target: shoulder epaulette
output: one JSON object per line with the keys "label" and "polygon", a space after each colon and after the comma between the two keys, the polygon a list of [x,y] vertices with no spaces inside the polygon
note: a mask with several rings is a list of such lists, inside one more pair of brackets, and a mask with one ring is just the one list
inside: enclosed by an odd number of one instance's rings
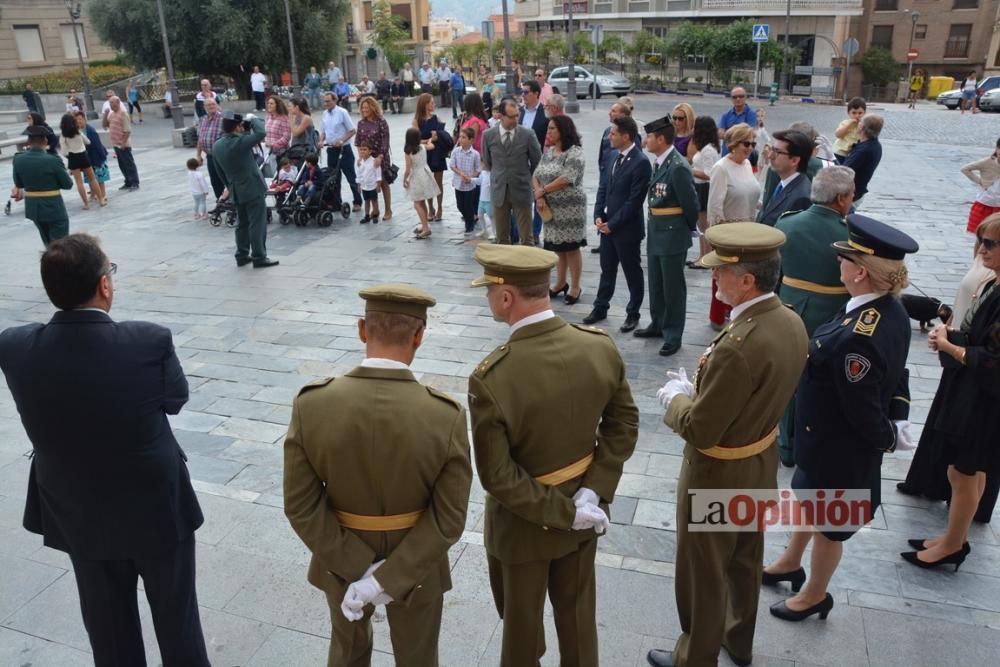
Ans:
{"label": "shoulder epaulette", "polygon": [[328,378],[322,378],[309,383],[302,387],[298,393],[299,396],[313,389],[318,387],[325,386],[334,380],[333,376]]}
{"label": "shoulder epaulette", "polygon": [[593,334],[598,334],[610,337],[607,331],[600,328],[587,325],[580,324],[574,323],[570,323],[573,327],[581,331],[584,331]]}
{"label": "shoulder epaulette", "polygon": [[503,358],[506,356],[510,349],[509,344],[505,343],[495,349],[476,366],[475,373],[477,376],[482,377]]}
{"label": "shoulder epaulette", "polygon": [[853,328],[853,332],[862,335],[870,337],[873,336],[881,317],[880,312],[875,308],[869,308],[860,313]]}
{"label": "shoulder epaulette", "polygon": [[745,340],[756,327],[757,323],[753,317],[743,320],[739,320],[729,325],[728,329],[728,333],[726,337],[729,342],[738,346],[742,345]]}
{"label": "shoulder epaulette", "polygon": [[458,401],[448,394],[431,386],[424,385],[429,394],[448,403],[460,411],[463,407]]}

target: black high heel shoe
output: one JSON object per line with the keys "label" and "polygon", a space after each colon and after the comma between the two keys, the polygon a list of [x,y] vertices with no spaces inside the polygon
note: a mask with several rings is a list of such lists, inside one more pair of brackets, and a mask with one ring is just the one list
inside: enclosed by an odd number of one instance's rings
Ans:
{"label": "black high heel shoe", "polygon": [[[915,549],[919,551],[925,550],[928,547],[924,546],[928,539],[909,539],[908,544]],[[967,555],[971,552],[971,548],[968,542],[964,542],[962,549]]]}
{"label": "black high heel shoe", "polygon": [[942,565],[955,565],[954,570],[956,573],[969,552],[964,546],[963,549],[948,555],[936,561],[930,562],[921,561],[918,557],[918,552],[903,552],[899,555],[907,562],[923,569],[932,569]]}
{"label": "black high heel shoe", "polygon": [[577,303],[582,295],[582,287],[576,296],[569,294],[567,287],[567,292],[564,300],[567,305],[572,305]]}
{"label": "black high heel shoe", "polygon": [[555,298],[562,294],[568,294],[569,284],[565,282],[562,287],[556,290],[549,289],[550,298]]}
{"label": "black high heel shoe", "polygon": [[786,573],[770,573],[766,571],[762,571],[762,585],[774,586],[784,581],[790,582],[792,591],[798,593],[806,580],[806,574],[804,568],[801,567],[797,569]]}
{"label": "black high heel shoe", "polygon": [[814,614],[819,614],[820,620],[825,620],[835,604],[833,598],[828,592],[823,600],[819,603],[801,611],[796,611],[788,608],[786,601],[782,601],[770,607],[770,613],[774,616],[783,620],[795,622],[801,621]]}

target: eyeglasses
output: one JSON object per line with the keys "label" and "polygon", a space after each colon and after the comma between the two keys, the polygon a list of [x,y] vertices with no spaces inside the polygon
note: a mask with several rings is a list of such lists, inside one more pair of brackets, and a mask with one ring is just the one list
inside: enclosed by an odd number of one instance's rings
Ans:
{"label": "eyeglasses", "polygon": [[983,248],[989,251],[995,250],[1000,244],[1000,240],[997,239],[979,238],[979,242]]}
{"label": "eyeglasses", "polygon": [[540,73],[535,75],[536,78],[544,78],[544,74],[543,74]]}
{"label": "eyeglasses", "polygon": [[756,142],[748,141],[743,141],[741,142],[737,142],[741,145],[746,148],[750,148],[752,149],[756,147]]}
{"label": "eyeglasses", "polygon": [[788,151],[784,151],[776,148],[771,148],[770,150],[772,154],[778,155],[782,155],[791,156],[791,155]]}
{"label": "eyeglasses", "polygon": [[745,93],[744,95],[733,95],[732,94],[731,99],[745,99],[746,97]]}
{"label": "eyeglasses", "polygon": [[521,92],[522,95],[526,95],[531,93],[531,90],[529,89],[523,89]]}
{"label": "eyeglasses", "polygon": [[104,275],[110,276],[116,274],[118,268],[116,263],[110,262],[107,270],[105,271]]}
{"label": "eyeglasses", "polygon": [[685,121],[687,120],[686,116],[682,115],[677,115],[679,116],[672,116],[672,120],[677,121]]}

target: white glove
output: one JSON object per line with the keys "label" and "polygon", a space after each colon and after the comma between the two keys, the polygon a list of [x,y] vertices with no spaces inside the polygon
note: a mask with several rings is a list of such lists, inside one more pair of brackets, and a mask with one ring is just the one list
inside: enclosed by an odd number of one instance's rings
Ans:
{"label": "white glove", "polygon": [[589,504],[595,506],[599,506],[600,497],[592,490],[582,486],[573,496],[574,503],[577,508],[583,507],[584,505]]}
{"label": "white glove", "polygon": [[577,508],[576,515],[572,528],[574,530],[587,530],[591,528],[598,534],[602,534],[606,531],[610,524],[607,516],[601,508],[589,503]]}
{"label": "white glove", "polygon": [[[387,604],[395,600],[387,593],[383,592],[370,602],[375,606]],[[373,575],[376,570],[383,564],[385,563],[385,559],[373,563],[368,569],[367,569],[362,578],[363,579]]]}
{"label": "white glove", "polygon": [[254,119],[257,117],[252,113],[248,113],[244,115],[243,116],[243,120],[249,121]]}
{"label": "white glove", "polygon": [[662,408],[666,408],[676,395],[683,394],[693,398],[694,392],[694,388],[692,383],[688,380],[685,369],[680,368],[678,372],[668,372],[668,381],[657,393],[657,398]]}
{"label": "white glove", "polygon": [[354,622],[362,619],[364,615],[364,607],[369,604],[379,604],[378,600],[385,599],[392,602],[392,598],[385,594],[384,590],[374,576],[369,575],[349,585],[345,593],[341,606],[342,613],[348,620]]}
{"label": "white glove", "polygon": [[893,422],[896,426],[897,431],[896,446],[896,451],[904,451],[916,449],[916,445],[913,440],[911,432],[911,425],[909,421],[905,420],[897,420]]}

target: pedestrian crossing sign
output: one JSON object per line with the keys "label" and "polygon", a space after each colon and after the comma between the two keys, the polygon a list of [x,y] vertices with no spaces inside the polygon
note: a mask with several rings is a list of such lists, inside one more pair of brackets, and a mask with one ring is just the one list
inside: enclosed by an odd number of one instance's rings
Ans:
{"label": "pedestrian crossing sign", "polygon": [[753,24],[752,35],[752,41],[755,43],[765,43],[769,41],[769,24]]}

